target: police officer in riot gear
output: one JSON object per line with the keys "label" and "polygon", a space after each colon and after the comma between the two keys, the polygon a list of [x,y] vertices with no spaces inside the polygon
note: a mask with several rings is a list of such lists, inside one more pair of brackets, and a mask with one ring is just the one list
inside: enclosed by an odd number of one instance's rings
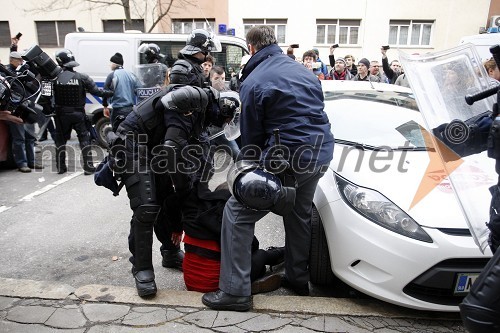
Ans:
{"label": "police officer in riot gear", "polygon": [[114,138],[110,139],[110,155],[115,173],[125,185],[133,212],[129,241],[129,249],[132,255],[130,260],[133,265],[132,271],[139,296],[153,295],[157,291],[152,261],[153,230],[161,243],[162,265],[166,267],[182,268],[183,253],[179,246],[182,229],[181,218],[183,201],[196,183],[201,181],[206,170],[199,158],[203,151],[199,143],[199,136],[209,123],[216,123],[220,125],[234,114],[237,106],[232,109],[219,110],[218,93],[210,88],[203,89],[186,85],[169,85],[137,106],[119,125]]}
{"label": "police officer in riot gear", "polygon": [[179,53],[178,58],[179,58],[172,66],[170,74],[170,83],[177,84],[190,84],[188,85],[203,87],[205,79],[201,65],[206,60],[206,56],[211,52],[221,52],[221,45],[219,40],[212,34],[202,29],[194,29],[191,33],[187,40],[186,45]]}
{"label": "police officer in riot gear", "polygon": [[59,175],[67,172],[65,144],[70,137],[72,129],[76,131],[82,152],[84,175],[92,174],[95,170],[92,159],[92,154],[90,144],[90,134],[87,129],[85,121],[85,112],[86,92],[102,97],[114,95],[112,91],[100,90],[92,79],[87,74],[75,72],[73,68],[79,66],[70,50],[64,49],[56,52],[55,57],[58,64],[63,69],[54,84],[54,97],[56,129],[56,162]]}
{"label": "police officer in riot gear", "polygon": [[164,55],[160,53],[160,48],[157,44],[153,43],[144,43],[146,44],[141,44],[138,50],[139,53],[144,54],[146,60],[148,64],[159,64],[160,68],[159,72],[155,70],[148,71],[143,79],[145,87],[150,87],[154,86],[158,82],[165,82],[166,77],[168,72],[168,68],[163,61]]}
{"label": "police officer in riot gear", "polygon": [[[459,305],[462,320],[467,331],[473,333],[493,333],[500,332],[500,252],[498,248],[500,244],[500,119],[499,115],[500,95],[500,86],[495,86],[474,95],[465,96],[465,101],[469,105],[495,94],[498,100],[493,104],[492,111],[486,111],[464,121],[458,120],[453,120],[449,123],[445,123],[433,129],[433,134],[449,148],[454,153],[440,152],[444,160],[454,160],[487,150],[489,157],[496,160],[495,170],[499,176],[498,183],[489,188],[492,197],[490,205],[490,213],[489,220],[486,224],[489,230],[488,245],[494,255],[489,261],[473,284],[468,294]],[[489,48],[496,62],[500,65],[500,44]],[[457,142],[451,133],[450,129],[456,129],[460,128],[461,133],[467,133],[463,140]]]}

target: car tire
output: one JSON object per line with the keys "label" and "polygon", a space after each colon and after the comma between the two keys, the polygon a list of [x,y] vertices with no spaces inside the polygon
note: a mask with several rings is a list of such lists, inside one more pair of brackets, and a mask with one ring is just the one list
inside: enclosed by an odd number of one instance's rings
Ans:
{"label": "car tire", "polygon": [[317,210],[313,205],[311,217],[311,244],[309,260],[310,280],[313,283],[319,285],[333,285],[336,279],[332,271],[327,241],[322,223],[321,218]]}
{"label": "car tire", "polygon": [[107,134],[111,129],[110,121],[109,118],[104,117],[100,117],[102,118],[98,119],[94,126],[97,134],[97,141],[100,146],[104,148],[108,148],[107,138]]}

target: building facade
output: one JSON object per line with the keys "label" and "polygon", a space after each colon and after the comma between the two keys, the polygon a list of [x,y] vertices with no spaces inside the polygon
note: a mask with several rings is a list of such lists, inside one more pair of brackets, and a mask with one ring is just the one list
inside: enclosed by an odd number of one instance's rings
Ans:
{"label": "building facade", "polygon": [[[380,45],[390,45],[391,49],[388,53],[390,59],[397,58],[399,50],[410,53],[424,53],[442,50],[458,45],[461,37],[478,33],[491,25],[491,17],[500,16],[500,1],[496,0],[379,0],[317,0],[312,3],[286,0],[208,0],[198,1],[176,0],[131,0],[132,30],[149,31],[157,18],[160,5],[164,12],[171,4],[167,15],[153,28],[151,32],[188,32],[194,28],[206,28],[211,26],[216,33],[233,34],[242,38],[253,25],[265,24],[274,26],[279,44],[285,49],[291,44],[299,44],[299,48],[295,50],[295,55],[300,58],[307,49],[318,48],[321,57],[325,62],[328,58],[330,44],[339,44],[339,49],[335,51],[340,57],[351,53],[357,58],[380,59]],[[37,43],[50,55],[64,46],[64,37],[66,33],[79,30],[113,32],[126,30],[124,8],[118,5],[96,6],[84,0],[77,1],[65,0],[28,0],[24,1],[4,0],[0,17],[0,60],[5,64],[8,60],[10,38],[19,32],[23,34],[20,44],[21,51]],[[68,8],[55,8],[51,3],[62,5],[72,3]],[[33,9],[42,5],[42,11]]]}

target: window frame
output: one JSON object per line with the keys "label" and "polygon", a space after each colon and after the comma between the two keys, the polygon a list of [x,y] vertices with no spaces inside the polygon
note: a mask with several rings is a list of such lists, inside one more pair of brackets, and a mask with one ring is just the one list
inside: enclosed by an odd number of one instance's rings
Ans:
{"label": "window frame", "polygon": [[10,48],[11,44],[11,33],[9,21],[0,21],[0,37],[1,35],[0,42],[0,47],[6,47]]}
{"label": "window frame", "polygon": [[[124,19],[103,19],[101,20],[103,31],[104,32],[124,32],[127,30],[126,27],[126,20]],[[145,32],[145,24],[144,19],[132,19],[132,26],[131,30],[138,30],[142,32]],[[120,27],[121,25],[121,30],[119,29],[108,29],[112,27],[110,26],[107,30],[105,25],[108,23],[111,24],[119,24],[116,26]]]}
{"label": "window frame", "polygon": [[[35,21],[35,25],[36,29],[38,44],[41,47],[64,47],[64,41],[66,34],[72,32],[76,31],[76,21],[72,20],[60,20],[56,21],[52,20],[46,21]],[[52,24],[54,29],[50,31],[42,31],[42,26],[48,27]],[[48,39],[54,39],[55,43],[48,41]],[[68,28],[63,27],[65,24],[72,27]],[[45,39],[40,37],[45,37],[45,35],[40,36],[43,33],[47,34]]]}
{"label": "window frame", "polygon": [[[397,47],[431,47],[434,28],[435,20],[390,20],[389,24],[388,43],[389,45]],[[402,37],[402,28],[407,28],[406,38]],[[418,32],[418,42],[415,43],[415,32]],[[420,27],[417,30],[416,27]],[[401,40],[405,38],[405,41]],[[394,31],[396,32],[394,36]]]}
{"label": "window frame", "polygon": [[264,25],[273,27],[275,33],[276,39],[278,44],[285,45],[286,43],[287,30],[287,26],[288,18],[267,18],[259,19],[253,18],[251,19],[243,19],[244,33],[246,37],[246,35],[250,29],[257,25]]}
{"label": "window frame", "polygon": [[[348,20],[344,19],[316,19],[316,45],[324,45],[341,44],[347,46],[359,46],[359,33],[361,26],[361,19],[352,19]],[[347,29],[347,33],[345,35],[345,42],[341,39],[342,37],[340,32]],[[324,27],[324,35],[322,36],[318,33],[320,27]],[[332,34],[330,30],[334,30],[334,33]],[[354,32],[356,28],[356,34]],[[333,36],[333,41],[331,38]]]}
{"label": "window frame", "polygon": [[[181,34],[189,34],[192,30],[197,29],[203,29],[209,31],[214,30],[216,25],[216,21],[214,18],[206,19],[193,18],[191,19],[171,19],[171,29],[172,33]],[[178,27],[176,27],[176,24],[180,24],[180,32]]]}

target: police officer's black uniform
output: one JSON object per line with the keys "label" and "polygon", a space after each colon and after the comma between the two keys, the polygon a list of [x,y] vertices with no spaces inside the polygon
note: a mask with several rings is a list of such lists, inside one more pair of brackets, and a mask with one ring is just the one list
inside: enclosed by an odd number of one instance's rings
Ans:
{"label": "police officer's black uniform", "polygon": [[164,83],[168,72],[168,66],[163,62],[164,58],[164,55],[160,53],[160,48],[157,44],[153,43],[143,44],[139,47],[138,52],[144,54],[146,60],[148,64],[158,64],[160,68],[160,71],[150,69],[143,77],[144,87],[152,87],[158,84],[159,82]]}
{"label": "police officer's black uniform", "polygon": [[86,74],[74,71],[74,67],[79,66],[70,50],[64,49],[56,52],[56,60],[63,70],[59,75],[54,84],[55,119],[56,123],[56,161],[58,173],[61,174],[66,172],[67,168],[65,160],[66,156],[65,144],[70,137],[73,128],[77,133],[83,158],[83,167],[85,175],[92,174],[95,170],[92,159],[92,153],[90,149],[90,134],[87,129],[85,122],[85,112],[86,92],[102,97],[109,97],[113,95],[113,91],[100,90],[92,79]]}
{"label": "police officer's black uniform", "polygon": [[[133,213],[129,238],[129,248],[132,254],[133,273],[139,295],[144,296],[157,293],[152,262],[152,238],[153,230],[162,244],[161,250],[163,258],[162,265],[168,267],[179,267],[182,263],[183,255],[178,246],[174,245],[171,240],[172,232],[181,232],[182,203],[195,183],[200,182],[206,169],[199,163],[202,151],[198,140],[199,136],[209,123],[227,118],[229,114],[219,112],[216,102],[218,98],[217,91],[184,85],[169,85],[137,106],[120,124],[115,132],[117,136],[110,143],[115,172],[125,184]],[[188,155],[185,147],[190,143]]]}

